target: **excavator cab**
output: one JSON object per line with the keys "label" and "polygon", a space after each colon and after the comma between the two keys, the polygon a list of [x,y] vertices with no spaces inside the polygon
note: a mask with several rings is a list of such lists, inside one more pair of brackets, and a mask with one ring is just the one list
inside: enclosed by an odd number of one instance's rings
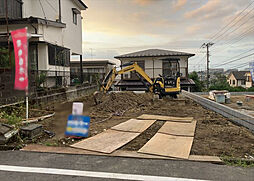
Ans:
{"label": "excavator cab", "polygon": [[158,75],[161,77],[159,77],[154,80],[153,89],[153,90],[155,94],[159,94],[160,98],[164,96],[169,95],[172,97],[177,98],[177,94],[179,94],[180,90],[180,73],[177,73],[176,76],[164,76]]}

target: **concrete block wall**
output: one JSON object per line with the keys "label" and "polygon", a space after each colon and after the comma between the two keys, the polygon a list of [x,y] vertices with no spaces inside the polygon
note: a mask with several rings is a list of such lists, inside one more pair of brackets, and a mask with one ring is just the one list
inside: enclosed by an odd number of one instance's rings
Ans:
{"label": "concrete block wall", "polygon": [[192,93],[182,90],[182,94],[187,97],[191,99],[200,104],[206,108],[216,112],[228,118],[233,122],[237,124],[245,127],[249,129],[253,132],[254,132],[254,117],[240,112],[227,106],[223,105],[208,99],[202,97],[193,93]]}
{"label": "concrete block wall", "polygon": [[90,85],[92,86],[88,86],[77,88],[72,88],[63,92],[53,94],[39,97],[36,99],[34,99],[38,104],[45,105],[52,103],[58,102],[71,101],[83,96],[90,94],[99,89],[97,85]]}

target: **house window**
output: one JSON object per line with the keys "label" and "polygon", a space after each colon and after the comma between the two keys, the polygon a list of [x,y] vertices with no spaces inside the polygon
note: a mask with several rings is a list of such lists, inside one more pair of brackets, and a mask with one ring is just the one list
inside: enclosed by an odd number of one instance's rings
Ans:
{"label": "house window", "polygon": [[241,85],[245,85],[246,81],[245,80],[241,80]]}
{"label": "house window", "polygon": [[167,59],[163,60],[162,70],[163,76],[171,76],[176,75],[179,71],[180,67],[179,66],[179,59]]}
{"label": "house window", "polygon": [[235,85],[235,80],[233,80],[233,85]]}
{"label": "house window", "polygon": [[74,11],[73,14],[73,23],[77,25],[77,15]]}
{"label": "house window", "polygon": [[[7,1],[8,9],[8,18],[11,19],[17,19],[22,18],[22,7],[23,3],[22,0],[9,0]],[[5,19],[6,17],[6,11],[7,11],[5,7],[6,7],[5,0],[0,0],[0,19]]]}
{"label": "house window", "polygon": [[77,24],[78,18],[77,20],[78,14],[82,14],[81,13],[78,9],[74,8],[72,8],[73,16],[73,22],[76,26]]}
{"label": "house window", "polygon": [[231,78],[230,80],[230,86],[231,84]]}
{"label": "house window", "polygon": [[70,50],[65,48],[49,44],[48,47],[48,55],[49,65],[65,66],[68,67],[70,66]]}

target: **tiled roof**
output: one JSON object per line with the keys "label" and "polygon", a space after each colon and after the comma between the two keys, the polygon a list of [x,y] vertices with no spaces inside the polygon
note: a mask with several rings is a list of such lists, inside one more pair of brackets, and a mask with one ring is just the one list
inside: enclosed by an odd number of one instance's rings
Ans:
{"label": "tiled roof", "polygon": [[249,72],[250,71],[235,71],[231,72],[237,80],[245,80],[246,79],[245,74]]}
{"label": "tiled roof", "polygon": [[172,56],[188,56],[190,57],[195,55],[196,54],[187,53],[183,52],[173,51],[157,49],[147,49],[149,50],[145,50],[132,53],[125,54],[114,57],[115,58],[126,58],[143,57],[155,57]]}

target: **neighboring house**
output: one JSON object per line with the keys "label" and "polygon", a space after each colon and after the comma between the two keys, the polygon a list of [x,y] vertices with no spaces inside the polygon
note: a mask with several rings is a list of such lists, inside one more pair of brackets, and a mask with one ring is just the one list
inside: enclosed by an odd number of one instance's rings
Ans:
{"label": "neighboring house", "polygon": [[227,82],[229,83],[231,87],[236,87],[240,86],[244,88],[248,88],[252,86],[251,77],[250,72],[248,71],[234,71],[230,73],[227,78]]}
{"label": "neighboring house", "polygon": [[[115,58],[120,60],[122,65],[129,62],[137,62],[140,67],[147,73],[150,78],[154,79],[160,75],[165,76],[169,76],[176,75],[176,73],[180,71],[181,75],[181,86],[183,89],[190,90],[191,87],[195,85],[194,81],[188,78],[188,58],[194,56],[195,54],[180,52],[166,50],[156,49],[150,49],[127,54],[116,56]],[[140,81],[135,72],[130,72],[122,75],[121,80],[115,85],[124,90],[140,90],[146,88],[141,81]]]}
{"label": "neighboring house", "polygon": [[[96,79],[103,80],[106,74],[112,69],[115,64],[113,61],[107,60],[85,60],[81,62],[83,63],[82,64],[84,80],[89,82],[91,83],[97,80],[94,79]],[[80,62],[78,61],[71,61],[71,80],[74,81],[78,78],[80,77]]]}
{"label": "neighboring house", "polygon": [[[46,75],[46,86],[51,87],[65,85],[65,86],[70,84],[70,61],[71,55],[80,55],[80,61],[82,61],[82,22],[81,11],[87,9],[87,7],[82,0],[7,0],[8,12],[8,25],[9,31],[22,28],[27,27],[31,37],[29,40],[29,71],[34,70],[34,72],[40,75],[42,74]],[[7,48],[7,22],[5,18],[6,15],[5,0],[0,0],[0,47],[3,48],[3,47]]]}
{"label": "neighboring house", "polygon": [[224,73],[225,76],[227,76],[232,72],[238,71],[238,69],[227,69]]}

